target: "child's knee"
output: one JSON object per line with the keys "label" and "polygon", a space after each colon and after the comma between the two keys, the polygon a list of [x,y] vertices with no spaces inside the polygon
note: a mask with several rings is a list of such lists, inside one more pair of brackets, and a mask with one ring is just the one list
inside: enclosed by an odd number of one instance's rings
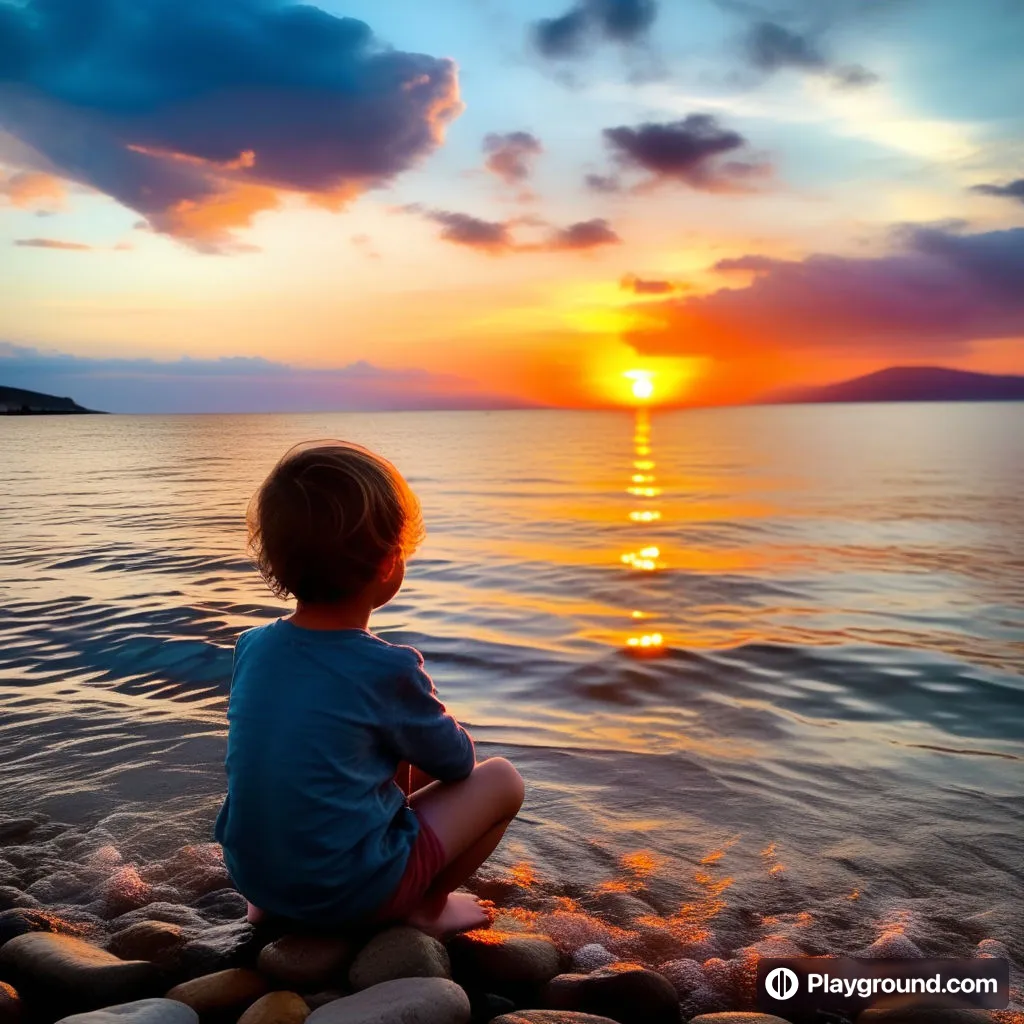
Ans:
{"label": "child's knee", "polygon": [[495,792],[496,800],[509,818],[514,817],[522,805],[525,794],[525,786],[522,778],[518,771],[506,758],[494,757],[480,763],[476,770],[484,773]]}

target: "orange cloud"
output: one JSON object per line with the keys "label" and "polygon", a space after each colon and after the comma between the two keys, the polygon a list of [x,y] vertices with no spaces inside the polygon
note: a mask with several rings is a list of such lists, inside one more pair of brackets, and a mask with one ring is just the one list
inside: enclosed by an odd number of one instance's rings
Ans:
{"label": "orange cloud", "polygon": [[5,197],[10,205],[21,208],[41,208],[55,209],[63,207],[66,196],[66,189],[64,183],[60,178],[44,172],[23,170],[5,176],[0,173],[0,195]]}

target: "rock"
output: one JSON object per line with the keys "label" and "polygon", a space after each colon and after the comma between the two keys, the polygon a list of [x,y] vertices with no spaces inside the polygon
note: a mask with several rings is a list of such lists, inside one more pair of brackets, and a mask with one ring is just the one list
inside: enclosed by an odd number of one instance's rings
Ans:
{"label": "rock", "polygon": [[158,921],[181,926],[187,928],[204,929],[209,927],[204,918],[193,908],[172,902],[161,901],[148,904],[144,907],[124,913],[108,922],[109,929],[115,932],[143,921]]}
{"label": "rock", "polygon": [[547,1008],[606,1014],[623,1024],[679,1024],[679,1001],[672,984],[662,975],[634,964],[619,963],[587,975],[575,974],[559,975],[547,984],[541,994],[541,1001]]}
{"label": "rock", "polygon": [[752,1012],[723,1012],[701,1015],[691,1019],[690,1024],[790,1024],[786,1020],[777,1016]]}
{"label": "rock", "polygon": [[66,871],[58,871],[40,878],[26,889],[26,893],[44,905],[52,905],[74,901],[85,893],[90,887],[89,883],[83,880],[76,875]]}
{"label": "rock", "polygon": [[678,997],[682,999],[706,984],[701,962],[689,959],[679,959],[659,965],[657,971],[671,983],[675,989]]}
{"label": "rock", "polygon": [[194,907],[208,919],[217,919],[225,922],[245,918],[247,910],[247,900],[238,891],[232,888],[222,888],[206,894],[195,902]]}
{"label": "rock", "polygon": [[911,959],[922,958],[924,954],[907,936],[899,932],[886,932],[871,944],[853,955],[857,957],[889,959]]}
{"label": "rock", "polygon": [[10,985],[0,981],[0,1024],[19,1024],[23,1015],[23,1009],[20,998],[16,990]]}
{"label": "rock", "polygon": [[181,1003],[163,998],[151,998],[111,1006],[65,1017],[57,1024],[198,1024],[198,1017],[195,1011]]}
{"label": "rock", "polygon": [[423,977],[451,978],[451,965],[447,951],[439,941],[412,927],[397,926],[378,933],[359,952],[351,966],[348,977],[351,986],[356,992],[383,982],[400,978]]}
{"label": "rock", "polygon": [[856,1019],[858,1024],[992,1024],[995,1019],[991,1013],[976,1009],[941,1009],[922,1007],[894,1008],[887,1009],[865,1009]]}
{"label": "rock", "polygon": [[321,989],[344,983],[346,969],[351,961],[353,950],[353,943],[347,938],[304,934],[288,934],[270,943],[261,950],[258,961],[258,968],[276,981],[301,989]]}
{"label": "rock", "polygon": [[228,924],[207,928],[180,949],[180,962],[184,970],[193,978],[245,964],[255,952],[256,937],[254,927],[243,920]]}
{"label": "rock", "polygon": [[249,1007],[239,1019],[238,1024],[302,1024],[310,1014],[310,1009],[304,999],[295,993],[286,991],[274,991],[261,997]]}
{"label": "rock", "polygon": [[307,1024],[469,1024],[471,1011],[468,995],[452,981],[440,978],[407,978],[388,981],[327,1004],[314,1011],[307,1019]]}
{"label": "rock", "polygon": [[26,817],[0,821],[0,844],[14,843],[24,839],[42,823],[39,819]]}
{"label": "rock", "polygon": [[474,987],[503,994],[513,993],[524,988],[539,987],[557,975],[560,968],[559,954],[552,940],[547,935],[479,930],[456,936],[449,942],[448,948],[455,976],[471,980]]}
{"label": "rock", "polygon": [[532,1009],[508,1013],[492,1019],[490,1024],[618,1024],[607,1017],[577,1012],[546,1009]]}
{"label": "rock", "polygon": [[311,1011],[319,1008],[329,1003],[343,998],[351,994],[346,990],[339,990],[326,990],[303,996],[304,1000]]}
{"label": "rock", "polygon": [[52,932],[57,930],[54,916],[34,909],[16,908],[0,912],[0,946],[17,936],[33,932]]}
{"label": "rock", "polygon": [[186,941],[183,930],[180,926],[158,921],[143,921],[118,931],[107,943],[107,950],[123,959],[145,960],[156,963],[163,967],[173,967],[178,961],[180,951]]}
{"label": "rock", "polygon": [[0,885],[0,911],[18,908],[25,909],[39,907],[38,900],[13,886],[7,885]]}
{"label": "rock", "polygon": [[471,1018],[474,1024],[488,1024],[496,1017],[506,1015],[515,1011],[514,1001],[492,993],[469,993],[471,1008]]}
{"label": "rock", "polygon": [[201,1018],[214,1019],[230,1017],[235,1018],[268,991],[268,983],[258,972],[243,968],[233,968],[196,978],[182,983],[169,990],[166,994],[167,999],[181,1002],[195,1010]]}
{"label": "rock", "polygon": [[618,958],[599,943],[588,943],[573,952],[571,965],[575,973],[587,973],[616,962]]}
{"label": "rock", "polygon": [[25,999],[33,1005],[37,1002],[54,1010],[69,1009],[90,1009],[144,997],[153,993],[159,982],[159,970],[147,961],[124,961],[92,944],[71,936],[34,932],[15,937],[0,948],[0,965]]}

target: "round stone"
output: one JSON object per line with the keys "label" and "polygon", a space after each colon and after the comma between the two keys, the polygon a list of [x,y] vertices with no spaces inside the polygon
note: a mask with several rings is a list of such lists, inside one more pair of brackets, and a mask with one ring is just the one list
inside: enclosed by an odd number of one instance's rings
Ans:
{"label": "round stone", "polygon": [[413,927],[399,926],[378,933],[358,953],[349,971],[349,980],[353,989],[358,991],[386,981],[412,977],[428,977],[451,978],[451,966],[446,948],[438,941]]}
{"label": "round stone", "polygon": [[278,982],[301,989],[324,989],[344,983],[346,970],[351,960],[353,950],[351,941],[345,938],[338,937],[298,934],[288,934],[270,943],[261,950],[258,960],[258,966],[261,971]]}

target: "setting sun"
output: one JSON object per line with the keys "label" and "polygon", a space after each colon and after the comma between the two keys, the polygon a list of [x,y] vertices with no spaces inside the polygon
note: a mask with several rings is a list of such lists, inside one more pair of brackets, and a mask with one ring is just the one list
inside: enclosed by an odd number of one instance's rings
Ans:
{"label": "setting sun", "polygon": [[634,369],[625,372],[624,376],[632,381],[632,394],[637,400],[645,401],[651,399],[654,393],[653,372],[646,370]]}

